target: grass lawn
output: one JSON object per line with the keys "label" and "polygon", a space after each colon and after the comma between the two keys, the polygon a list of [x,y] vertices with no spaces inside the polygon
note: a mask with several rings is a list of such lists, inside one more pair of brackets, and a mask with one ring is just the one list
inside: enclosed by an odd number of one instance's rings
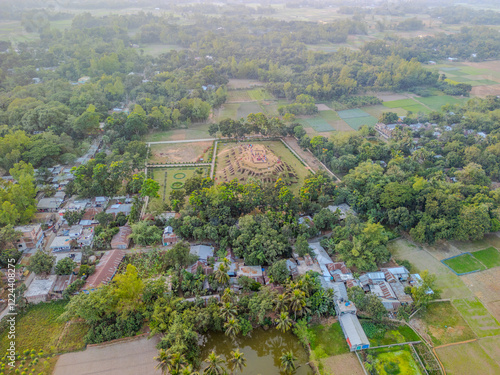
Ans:
{"label": "grass lawn", "polygon": [[491,315],[477,298],[471,298],[467,299],[454,300],[453,304],[469,324],[476,334],[480,337],[486,337],[500,334],[500,325],[496,319]]}
{"label": "grass lawn", "polygon": [[[205,166],[198,167],[182,167],[160,168],[149,168],[152,172],[153,176],[152,178],[157,181],[160,185],[159,195],[165,200],[168,200],[170,193],[172,190],[172,184],[176,182],[180,182],[184,184],[186,180],[194,175],[196,170],[201,168],[204,172],[203,176],[208,176],[209,172],[209,167]],[[165,172],[167,173],[166,178],[165,177]]]}
{"label": "grass lawn", "polygon": [[362,110],[355,108],[357,109],[353,109],[338,111],[338,114],[341,119],[345,120],[349,118],[368,117],[371,115]]}
{"label": "grass lawn", "polygon": [[404,109],[406,111],[410,111],[413,113],[424,113],[426,114],[431,112],[432,111],[428,108],[420,104],[416,104],[416,105],[407,106],[403,106],[402,109]]}
{"label": "grass lawn", "polygon": [[465,253],[461,255],[453,258],[443,260],[442,262],[452,269],[458,274],[462,274],[474,271],[477,271],[486,269],[484,265],[483,265],[469,253]]}
{"label": "grass lawn", "polygon": [[483,264],[488,268],[492,268],[495,267],[500,266],[500,253],[497,249],[493,247],[489,247],[489,248],[471,253],[473,257],[480,261]]}
{"label": "grass lawn", "polygon": [[418,103],[416,102],[412,99],[399,99],[401,100],[388,101],[383,103],[384,106],[388,108],[400,108],[417,105]]}
{"label": "grass lawn", "polygon": [[250,101],[252,100],[247,91],[245,90],[229,90],[228,93],[227,102],[239,102]]}
{"label": "grass lawn", "polygon": [[312,333],[311,348],[317,359],[324,358],[345,353],[349,353],[349,348],[339,323],[338,322],[329,326],[315,325],[307,330]]}
{"label": "grass lawn", "polygon": [[367,320],[362,320],[361,324],[370,341],[370,345],[374,347],[375,346],[389,345],[391,344],[408,342],[413,341],[420,341],[420,337],[414,332],[412,328],[406,325],[401,325],[396,328],[392,329],[388,329],[384,326],[380,326],[373,323]]}
{"label": "grass lawn", "polygon": [[325,111],[321,111],[318,113],[321,118],[328,122],[334,122],[340,120],[340,117],[335,111],[331,110],[327,110]]}
{"label": "grass lawn", "polygon": [[366,353],[373,356],[373,365],[374,373],[381,375],[398,374],[408,374],[419,375],[423,374],[419,364],[415,360],[412,355],[411,349],[407,346],[397,346],[399,347],[387,348],[383,348],[371,350],[367,350]]}
{"label": "grass lawn", "polygon": [[[46,353],[52,353],[64,350],[74,346],[82,347],[83,343],[83,330],[74,334],[71,343],[68,347],[63,343],[61,348],[57,346],[60,337],[67,322],[57,320],[64,311],[67,301],[56,301],[54,302],[37,304],[30,307],[24,312],[18,315],[16,321],[16,350],[19,352],[35,349],[37,351],[42,350]],[[0,353],[5,353],[8,347],[9,340],[7,336],[7,330],[0,334]]]}
{"label": "grass lawn", "polygon": [[208,133],[209,123],[202,123],[200,124],[194,124],[185,129],[176,129],[165,131],[154,132],[147,134],[143,137],[143,141],[147,142],[168,141],[175,140],[202,139],[207,138],[212,138]]}
{"label": "grass lawn", "polygon": [[416,317],[423,323],[425,332],[431,339],[435,347],[438,346],[451,343],[464,341],[472,339],[476,337],[473,331],[464,319],[451,303],[447,302],[439,302],[430,304],[425,311],[417,313]]}
{"label": "grass lawn", "polygon": [[492,375],[500,373],[500,366],[492,359],[488,355],[482,348],[477,341],[455,346],[450,346],[436,349],[437,354],[444,366],[447,374],[452,375],[461,375],[465,374],[470,375]]}
{"label": "grass lawn", "polygon": [[257,102],[243,102],[242,104],[241,102],[237,110],[237,119],[241,118],[245,118],[246,119],[249,114],[254,113],[254,114],[263,112],[263,110]]}
{"label": "grass lawn", "polygon": [[309,126],[311,127],[318,132],[326,132],[333,131],[334,129],[330,124],[321,117],[318,115],[317,117],[302,119],[307,125],[305,126]]}

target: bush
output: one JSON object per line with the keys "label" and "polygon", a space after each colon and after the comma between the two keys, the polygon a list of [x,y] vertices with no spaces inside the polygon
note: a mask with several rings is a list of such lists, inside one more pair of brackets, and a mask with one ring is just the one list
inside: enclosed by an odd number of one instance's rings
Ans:
{"label": "bush", "polygon": [[138,312],[131,313],[123,318],[114,314],[109,314],[107,317],[91,327],[84,339],[87,344],[94,344],[112,340],[124,337],[134,336],[141,328],[145,319],[142,314]]}
{"label": "bush", "polygon": [[77,279],[69,285],[63,293],[63,298],[68,299],[69,299],[72,294],[76,292],[85,284],[85,280],[81,279]]}
{"label": "bush", "polygon": [[362,322],[362,326],[364,331],[365,331],[366,336],[370,339],[381,339],[384,337],[387,327],[369,322]]}

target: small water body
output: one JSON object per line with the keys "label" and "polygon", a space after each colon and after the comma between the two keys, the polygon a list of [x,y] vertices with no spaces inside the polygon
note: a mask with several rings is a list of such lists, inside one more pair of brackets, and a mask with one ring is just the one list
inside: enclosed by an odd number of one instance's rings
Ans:
{"label": "small water body", "polygon": [[204,337],[202,348],[202,358],[207,358],[211,351],[213,350],[225,360],[230,359],[230,352],[239,348],[246,358],[247,365],[240,374],[247,375],[276,375],[281,374],[280,369],[280,358],[283,352],[292,351],[297,359],[295,362],[297,369],[293,374],[300,375],[312,375],[313,372],[307,364],[308,360],[308,356],[306,351],[295,336],[290,332],[283,333],[276,329],[272,328],[266,331],[260,328],[252,330],[247,336],[240,336],[234,339],[230,338],[221,332],[211,332]]}

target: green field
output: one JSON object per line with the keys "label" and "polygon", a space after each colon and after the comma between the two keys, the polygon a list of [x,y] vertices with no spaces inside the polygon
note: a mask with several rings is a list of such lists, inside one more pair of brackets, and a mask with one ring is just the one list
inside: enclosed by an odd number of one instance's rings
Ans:
{"label": "green field", "polygon": [[446,374],[451,375],[462,375],[464,374],[471,375],[500,374],[500,367],[483,349],[480,345],[480,342],[476,341],[455,346],[450,346],[436,349],[439,358],[446,370]]}
{"label": "green field", "polygon": [[248,90],[247,92],[250,98],[255,101],[268,100],[272,100],[273,96],[266,90],[262,88],[255,88],[257,89]]}
{"label": "green field", "polygon": [[428,108],[420,104],[416,104],[416,105],[407,106],[403,106],[402,109],[404,109],[406,111],[410,111],[413,113],[424,113],[426,114],[431,112],[432,111]]}
{"label": "green field", "polygon": [[[18,315],[16,321],[16,350],[19,352],[35,349],[37,351],[42,350],[46,353],[53,353],[63,351],[80,349],[84,347],[83,338],[87,331],[86,326],[75,325],[75,327],[67,330],[64,336],[68,341],[59,340],[63,332],[66,322],[57,320],[64,311],[67,301],[55,301],[57,302],[43,303],[30,306],[26,311]],[[5,353],[8,347],[9,340],[7,336],[7,329],[0,334],[0,353]]]}
{"label": "green field", "polygon": [[349,126],[355,130],[357,130],[362,126],[364,125],[373,126],[378,122],[377,118],[376,118],[372,116],[363,116],[365,117],[347,118],[343,119]]}
{"label": "green field", "polygon": [[438,346],[472,339],[476,337],[473,331],[461,315],[450,302],[437,302],[429,305],[425,311],[421,311],[415,316],[423,323],[425,332],[431,339],[434,346]]}
{"label": "green field", "polygon": [[[369,348],[365,353],[373,357],[371,367],[373,370],[371,372],[379,375],[400,374],[404,374],[421,375],[423,372],[416,360],[413,358],[411,350],[409,346],[405,345],[406,346],[399,346],[388,348],[382,348],[370,350]],[[367,361],[365,357],[365,366]]]}
{"label": "green field", "polygon": [[465,254],[449,259],[441,261],[445,264],[458,274],[462,274],[470,272],[483,270],[487,268],[483,265],[469,253],[463,253]]}
{"label": "green field", "polygon": [[318,114],[321,118],[330,123],[333,122],[340,120],[340,117],[337,112],[336,112],[332,110],[327,110],[325,111],[320,111]]}
{"label": "green field", "polygon": [[500,334],[500,325],[496,319],[489,313],[481,302],[476,298],[471,298],[467,299],[458,299],[453,301],[453,303],[456,308],[462,315],[477,335],[477,336],[482,337],[492,336]]}
{"label": "green field", "polygon": [[264,111],[260,105],[256,102],[243,102],[245,103],[240,103],[238,108],[237,111],[237,118],[244,118],[246,119],[249,114],[254,113],[259,113],[264,112]]}
{"label": "green field", "polygon": [[334,131],[334,128],[326,121],[323,118],[319,117],[315,117],[313,118],[301,119],[301,122],[307,127],[311,127],[318,132],[327,132]]}
{"label": "green field", "polygon": [[414,332],[412,328],[406,325],[401,325],[395,328],[390,329],[383,325],[378,325],[370,321],[362,320],[361,323],[362,327],[370,341],[370,345],[373,347],[378,346],[415,341],[421,341],[420,337]]}
{"label": "green field", "polygon": [[212,137],[208,134],[208,130],[210,125],[209,123],[203,123],[199,124],[192,124],[189,128],[183,129],[176,129],[165,131],[152,132],[147,134],[143,137],[143,142],[150,142],[165,141],[176,140],[199,139],[210,138]]}
{"label": "green field", "polygon": [[[172,184],[176,182],[181,182],[183,185],[187,179],[194,176],[196,170],[201,168],[204,171],[203,176],[208,176],[209,172],[209,166],[202,166],[198,167],[180,167],[158,168],[149,168],[152,173],[152,178],[157,181],[160,185],[159,195],[166,201],[169,199],[170,192],[173,190]],[[182,174],[186,175],[182,178],[174,178],[175,174],[179,174],[178,177]],[[165,176],[165,171],[166,173],[166,179]]]}
{"label": "green field", "polygon": [[344,120],[351,118],[368,117],[371,115],[367,113],[360,109],[348,109],[350,110],[346,110],[338,111],[338,113],[339,117]]}
{"label": "green field", "polygon": [[471,253],[474,258],[475,258],[479,261],[489,269],[495,267],[500,266],[500,253],[497,249],[493,247],[489,247],[489,248]]}
{"label": "green field", "polygon": [[337,322],[329,326],[319,325],[315,325],[308,329],[309,334],[311,338],[311,348],[315,355],[315,359],[325,358],[331,356],[347,353],[349,353],[349,348],[339,323]]}
{"label": "green field", "polygon": [[399,99],[401,100],[397,100],[385,102],[384,101],[383,105],[388,108],[402,108],[410,106],[418,105],[418,103],[412,99]]}
{"label": "green field", "polygon": [[456,98],[452,96],[446,95],[440,95],[442,96],[419,97],[418,100],[426,105],[430,108],[436,111],[440,111],[441,107],[447,104],[455,105],[456,104],[460,104],[469,99],[467,99],[461,98],[463,99]]}
{"label": "green field", "polygon": [[248,91],[244,90],[231,90],[229,91],[228,92],[227,101],[228,103],[233,102],[239,102],[250,101],[251,99],[248,93]]}

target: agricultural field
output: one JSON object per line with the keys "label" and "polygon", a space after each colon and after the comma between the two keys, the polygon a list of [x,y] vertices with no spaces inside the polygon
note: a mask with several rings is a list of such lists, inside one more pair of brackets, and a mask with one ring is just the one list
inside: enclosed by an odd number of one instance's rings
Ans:
{"label": "agricultural field", "polygon": [[431,112],[431,109],[419,102],[421,98],[418,98],[418,101],[414,99],[403,99],[392,101],[388,101],[383,103],[383,107],[384,106],[390,109],[387,111],[392,111],[395,109],[400,108],[406,111],[410,111],[414,113],[420,113],[418,112],[427,113]]}
{"label": "agricultural field", "polygon": [[16,43],[20,43],[31,42],[39,39],[38,33],[32,33],[26,32],[20,21],[2,20],[0,23],[0,40],[5,40],[10,41]]}
{"label": "agricultural field", "polygon": [[473,375],[494,375],[500,373],[500,366],[484,351],[479,342],[471,342],[455,346],[450,346],[438,348],[437,347],[436,352],[444,366],[448,375],[460,375],[464,374]]}
{"label": "agricultural field", "polygon": [[500,334],[500,325],[496,319],[491,315],[477,298],[470,298],[468,299],[458,299],[453,301],[453,304],[469,324],[478,337],[482,337],[498,335]]}
{"label": "agricultural field", "polygon": [[150,44],[141,44],[139,48],[139,50],[143,50],[145,55],[146,54],[151,55],[151,56],[156,57],[173,50],[183,50],[184,48],[180,46],[172,44],[165,44],[157,43],[159,44],[152,43]]}
{"label": "agricultural field", "polygon": [[363,352],[363,358],[365,365],[368,364],[368,367],[373,369],[373,372],[380,375],[399,374],[408,374],[421,375],[425,373],[413,356],[410,346],[404,345],[406,346],[399,346],[387,348],[380,348],[371,350],[369,349]]}
{"label": "agricultural field", "polygon": [[464,319],[451,303],[447,302],[438,302],[429,305],[425,312],[421,312],[417,313],[410,323],[423,337],[431,341],[434,346],[438,346],[472,339],[476,337],[473,331]]}
{"label": "agricultural field", "polygon": [[173,189],[181,189],[187,179],[193,177],[197,170],[201,169],[203,172],[202,176],[208,176],[210,168],[208,166],[190,167],[180,167],[156,168],[150,168],[149,170],[152,174],[152,178],[157,181],[160,185],[159,195],[164,200],[168,200],[170,193]]}
{"label": "agricultural field", "polygon": [[357,131],[362,125],[366,125],[373,126],[378,122],[378,119],[372,116],[368,113],[360,109],[352,109],[348,110],[344,110],[338,112],[339,117],[344,121],[352,128]]}
{"label": "agricultural field", "polygon": [[318,362],[318,367],[321,374],[330,375],[365,375],[364,371],[354,353],[347,353],[320,359]]}
{"label": "agricultural field", "polygon": [[473,273],[459,277],[469,288],[475,297],[479,298],[491,314],[500,322],[500,272],[498,272],[498,268],[493,268],[481,272]]}
{"label": "agricultural field", "polygon": [[153,144],[150,146],[149,157],[149,164],[162,164],[186,162],[206,162],[210,159],[213,143],[212,141],[206,141],[202,142],[157,144]]}
{"label": "agricultural field", "polygon": [[[30,307],[25,311],[17,316],[16,325],[16,349],[20,352],[33,349],[37,351],[43,350],[45,354],[84,348],[83,337],[86,333],[85,327],[76,325],[73,327],[70,325],[62,337],[66,337],[69,342],[64,342],[60,338],[63,333],[66,322],[57,320],[64,311],[67,301],[55,301],[57,302],[41,303]],[[5,353],[8,346],[9,341],[6,329],[0,336],[0,352]]]}
{"label": "agricultural field", "polygon": [[471,253],[473,257],[480,261],[487,269],[495,267],[500,266],[500,253],[497,249],[493,247],[489,247],[489,248]]}
{"label": "agricultural field", "polygon": [[469,253],[462,253],[464,254],[455,257],[442,260],[442,262],[459,275],[471,272],[480,271],[487,268]]}
{"label": "agricultural field", "polygon": [[219,142],[218,146],[215,178],[217,182],[228,181],[235,179],[241,182],[253,178],[265,181],[271,183],[280,177],[289,183],[293,191],[297,193],[309,173],[306,167],[301,164],[294,154],[280,141],[261,141],[257,144],[247,142],[241,143],[234,143],[230,142],[226,143]]}

